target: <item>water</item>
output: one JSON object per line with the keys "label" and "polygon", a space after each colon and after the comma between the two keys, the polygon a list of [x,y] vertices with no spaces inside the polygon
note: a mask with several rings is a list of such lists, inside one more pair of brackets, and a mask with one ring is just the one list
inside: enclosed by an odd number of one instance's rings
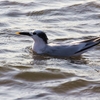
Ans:
{"label": "water", "polygon": [[10,0],[1,0],[0,3],[0,46],[0,100],[57,100],[99,100],[100,98],[100,45],[90,51],[85,53],[81,56],[76,58],[71,59],[63,58],[55,58],[48,56],[43,56],[37,55],[32,53],[31,49],[32,39],[26,36],[19,36],[15,34],[15,32],[22,31],[33,31],[38,29],[42,30],[46,32],[49,38],[49,42],[53,43],[66,43],[71,41],[90,38],[100,35],[100,1],[98,0],[41,0],[16,0],[18,1]]}

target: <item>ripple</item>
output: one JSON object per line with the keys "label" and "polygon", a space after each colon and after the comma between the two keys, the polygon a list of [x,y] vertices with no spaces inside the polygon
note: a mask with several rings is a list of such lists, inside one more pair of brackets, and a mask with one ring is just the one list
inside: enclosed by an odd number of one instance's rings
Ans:
{"label": "ripple", "polygon": [[[9,25],[5,23],[1,23],[0,21],[0,27],[4,27]],[[1,33],[0,32],[0,34],[1,34]]]}
{"label": "ripple", "polygon": [[7,6],[7,5],[9,6],[12,5],[10,6],[15,5],[24,5],[24,3],[22,3],[14,1],[9,1],[5,0],[5,1],[0,2],[0,6]]}
{"label": "ripple", "polygon": [[94,94],[94,91],[96,93],[100,93],[100,86],[99,85],[97,86],[93,86],[93,88],[91,88],[91,90]]}
{"label": "ripple", "polygon": [[54,23],[59,22],[64,20],[65,21],[76,21],[76,20],[78,21],[95,19],[99,19],[100,18],[99,11],[98,13],[99,8],[100,8],[98,3],[94,2],[90,2],[86,3],[82,3],[69,6],[60,7],[58,8],[54,8],[48,9],[48,8],[40,10],[32,11],[28,11],[26,14],[26,16],[30,16],[42,22],[49,23]]}
{"label": "ripple", "polygon": [[94,2],[88,2],[86,3],[77,4],[69,6],[69,10],[73,12],[74,10],[74,13],[81,14],[83,14],[87,12],[89,13],[90,12],[98,12],[98,10],[96,10],[100,8],[100,5],[98,3]]}
{"label": "ripple", "polygon": [[24,15],[24,13],[18,10],[14,11],[16,10],[12,11],[11,11],[5,14],[6,16],[13,17],[19,17],[20,15]]}
{"label": "ripple", "polygon": [[[99,91],[100,87],[100,86],[98,86],[98,90],[96,86],[93,86],[97,84],[98,85],[100,85],[95,82],[89,81],[90,80],[77,79],[77,80],[66,82],[62,84],[58,85],[60,86],[52,87],[52,90],[57,93],[69,93],[74,94],[78,92],[80,94],[87,94],[85,93],[89,94],[87,93],[91,94],[91,91],[94,91],[98,93],[100,90]],[[93,87],[93,89],[90,88]]]}
{"label": "ripple", "polygon": [[62,79],[66,77],[68,76],[66,75],[71,76],[69,73],[69,75],[65,73],[58,73],[44,72],[20,72],[22,73],[18,73],[15,77],[16,78],[28,81],[37,81],[50,80],[58,79]]}
{"label": "ripple", "polygon": [[0,10],[1,20],[0,25],[1,29],[0,38],[0,43],[1,47],[0,52],[0,96],[1,99],[22,100],[31,99],[48,100],[46,99],[54,100],[58,99],[59,100],[73,100],[73,98],[77,100],[87,100],[85,99],[91,100],[95,100],[96,97],[99,100],[100,90],[100,44],[94,49],[78,57],[67,59],[69,58],[59,58],[46,56],[42,56],[32,53],[31,46],[30,46],[32,41],[29,38],[21,36],[18,36],[14,33],[17,31],[33,31],[37,29],[43,30],[48,33],[48,38],[49,36],[51,40],[49,42],[60,44],[64,43],[65,44],[75,41],[80,40],[86,39],[90,39],[100,35],[100,25],[99,21],[100,17],[100,2],[97,0],[92,1],[88,0],[78,0],[80,1],[74,0],[61,0],[63,1],[55,0],[46,0],[48,1],[42,0],[41,1],[35,0],[27,0],[29,1],[19,0],[16,1],[12,0],[2,0],[0,3]]}

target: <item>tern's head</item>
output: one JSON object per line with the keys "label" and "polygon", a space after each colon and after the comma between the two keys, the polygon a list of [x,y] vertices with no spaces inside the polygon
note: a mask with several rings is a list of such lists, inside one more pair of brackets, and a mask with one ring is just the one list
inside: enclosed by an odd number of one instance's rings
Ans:
{"label": "tern's head", "polygon": [[47,44],[48,39],[45,33],[46,32],[44,32],[40,30],[37,30],[33,32],[16,32],[16,34],[25,35],[32,37],[36,43],[38,41],[39,42],[40,41],[41,42],[42,41],[46,43]]}

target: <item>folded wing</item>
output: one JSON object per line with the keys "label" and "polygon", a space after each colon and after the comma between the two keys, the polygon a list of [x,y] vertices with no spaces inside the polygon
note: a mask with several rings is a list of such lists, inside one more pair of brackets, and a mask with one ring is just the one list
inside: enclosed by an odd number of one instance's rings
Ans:
{"label": "folded wing", "polygon": [[49,49],[48,51],[47,49],[47,54],[49,54],[53,56],[64,56],[62,57],[66,56],[64,57],[70,57],[80,55],[85,52],[92,48],[100,43],[100,37],[92,39],[91,39],[79,42],[75,43],[71,43],[70,45],[60,46],[53,46],[50,48]]}
{"label": "folded wing", "polygon": [[78,44],[84,43],[85,45],[83,48],[75,52],[74,55],[78,55],[83,53],[87,51],[100,43],[100,37],[96,37],[98,38],[91,39],[84,41],[83,41]]}

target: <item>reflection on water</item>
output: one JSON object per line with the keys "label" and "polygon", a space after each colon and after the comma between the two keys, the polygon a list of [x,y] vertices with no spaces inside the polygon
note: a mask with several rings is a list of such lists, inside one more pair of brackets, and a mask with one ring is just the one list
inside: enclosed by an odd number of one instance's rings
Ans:
{"label": "reflection on water", "polygon": [[1,17],[0,26],[0,46],[1,44],[0,53],[0,96],[1,100],[7,100],[5,99],[14,100],[28,100],[32,99],[33,100],[37,99],[42,100],[57,100],[55,99],[62,100],[99,100],[100,96],[100,54],[100,45],[90,51],[85,53],[81,56],[69,58],[54,57],[42,55],[38,55],[32,52],[31,47],[32,39],[26,36],[25,37],[16,35],[15,32],[20,31],[33,31],[39,29],[45,31],[49,38],[49,43],[58,43],[56,44],[68,43],[76,41],[95,37],[100,35],[100,14],[99,16],[100,10],[100,2],[97,0],[85,0],[87,1],[81,0],[80,1],[74,0],[69,0],[71,1],[65,0],[60,1],[58,0],[46,0],[48,1],[43,0],[39,1],[34,0],[25,0],[27,1],[20,0],[14,1],[16,0],[0,0],[0,19]]}

